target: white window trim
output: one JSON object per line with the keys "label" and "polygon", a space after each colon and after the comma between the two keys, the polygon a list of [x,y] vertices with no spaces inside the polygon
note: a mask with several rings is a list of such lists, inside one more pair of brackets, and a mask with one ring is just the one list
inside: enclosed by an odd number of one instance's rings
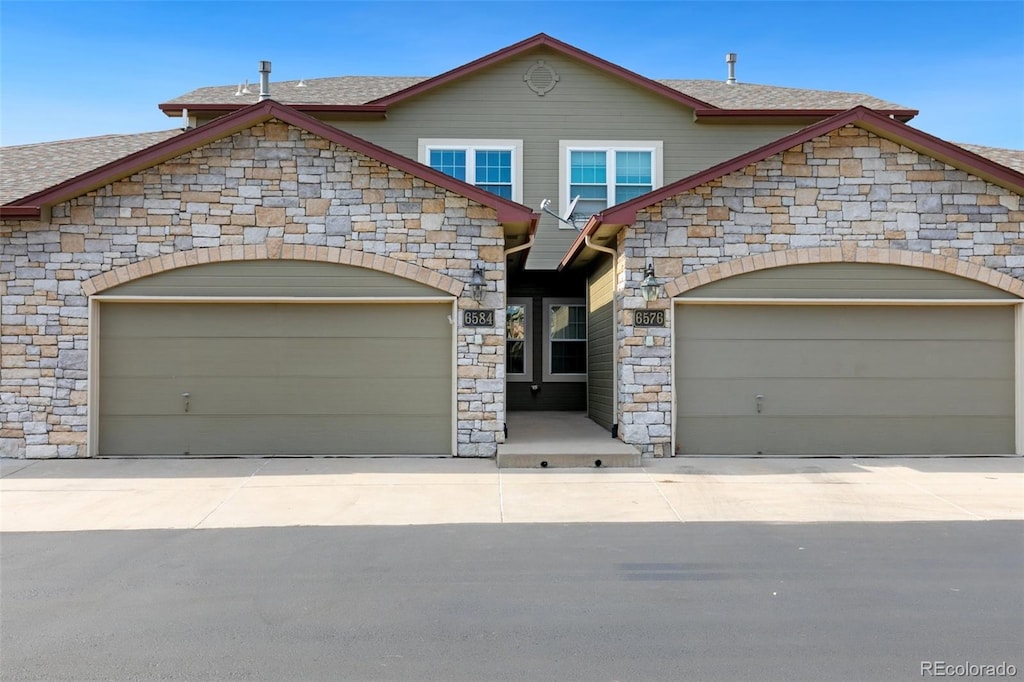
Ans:
{"label": "white window trim", "polygon": [[[460,139],[438,138],[421,138],[418,142],[418,160],[425,165],[430,166],[429,159],[431,150],[456,149],[469,151],[486,150],[506,150],[512,152],[512,200],[522,204],[523,172],[523,141],[511,139]],[[467,156],[467,182],[475,187],[475,153]]]}
{"label": "white window trim", "polygon": [[543,308],[543,338],[545,346],[543,350],[543,382],[587,382],[587,371],[577,374],[551,374],[551,364],[550,311],[552,305],[577,305],[583,307],[587,326],[583,341],[589,345],[589,316],[586,312],[586,298],[544,298],[542,302]]}
{"label": "white window trim", "polygon": [[[508,306],[516,305],[524,307],[524,316],[526,323],[524,342],[524,373],[512,373],[508,371],[508,365],[506,357],[506,379],[510,382],[533,382],[533,369],[532,365],[533,353],[533,335],[534,337],[532,302],[532,298],[508,298],[506,302],[506,316]],[[506,349],[508,339],[506,335]]]}
{"label": "white window trim", "polygon": [[[559,205],[558,212],[560,216],[567,208],[571,199],[569,193],[571,164],[569,155],[573,151],[648,151],[652,153],[652,191],[661,187],[664,183],[663,162],[663,141],[657,141],[559,140]],[[614,175],[609,171],[609,201],[614,201]],[[559,229],[576,229],[569,225],[559,222]],[[615,205],[610,202],[609,207]],[[609,169],[614,168],[609,164]]]}

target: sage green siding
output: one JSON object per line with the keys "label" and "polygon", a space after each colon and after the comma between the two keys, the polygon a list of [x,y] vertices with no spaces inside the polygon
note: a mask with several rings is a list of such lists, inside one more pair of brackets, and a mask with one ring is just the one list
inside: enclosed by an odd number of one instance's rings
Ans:
{"label": "sage green siding", "polygon": [[280,260],[263,260],[259,261],[237,261],[205,264],[168,271],[120,285],[104,294],[148,296],[223,296],[256,297],[279,296],[302,297],[424,297],[445,295],[445,293],[414,281],[360,267],[310,261]]}
{"label": "sage green siding", "polygon": [[[492,139],[521,139],[524,143],[524,184],[522,204],[536,207],[545,197],[559,204],[559,140],[661,140],[664,145],[664,179],[665,185],[775,140],[801,127],[797,124],[696,124],[689,108],[546,48],[538,48],[388,108],[387,120],[337,121],[336,126],[411,158],[417,158],[419,138]],[[574,230],[559,229],[556,220],[544,215],[526,266],[531,269],[555,269],[576,235]],[[523,79],[525,72],[541,58],[560,76],[557,85],[542,98],[529,89]]]}
{"label": "sage green siding", "polygon": [[768,269],[731,277],[696,288],[684,294],[683,298],[778,298],[969,299],[1016,299],[1012,294],[978,282],[927,269],[878,264],[835,263],[831,264],[810,264]]}
{"label": "sage green siding", "polygon": [[99,455],[451,454],[452,398],[450,304],[437,303],[373,304],[201,303],[108,303],[100,304],[99,367]]}
{"label": "sage green siding", "polygon": [[614,412],[613,399],[614,390],[613,367],[614,357],[613,290],[614,278],[613,259],[607,256],[588,278],[588,412],[591,419],[606,429],[611,430],[614,423]]}

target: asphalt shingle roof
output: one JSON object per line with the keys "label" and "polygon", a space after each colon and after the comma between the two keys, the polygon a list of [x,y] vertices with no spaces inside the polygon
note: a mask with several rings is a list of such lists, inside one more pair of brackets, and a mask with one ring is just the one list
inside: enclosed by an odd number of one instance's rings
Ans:
{"label": "asphalt shingle roof", "polygon": [[967,150],[984,157],[1022,173],[1024,173],[1024,151],[1020,150],[1004,149],[966,143],[953,143]]}
{"label": "asphalt shingle roof", "polygon": [[[845,110],[857,105],[886,110],[898,109],[905,110],[909,107],[863,94],[803,89],[741,83],[730,85],[720,81],[667,79],[656,82],[722,109],[814,109]],[[304,86],[299,86],[300,81],[271,82],[270,89],[272,98],[284,104],[362,105],[410,87],[427,79],[423,77],[343,76],[306,80]],[[167,104],[252,104],[258,100],[259,85],[249,84],[249,94],[239,94],[239,85],[200,88],[168,101]]]}
{"label": "asphalt shingle roof", "polygon": [[[428,79],[424,77],[341,76],[300,81],[271,82],[270,91],[274,100],[287,105],[306,104],[362,105],[411,86]],[[258,102],[259,84],[249,83],[248,94],[239,94],[239,85],[203,87],[170,100],[169,104],[235,104],[246,105]]]}
{"label": "asphalt shingle roof", "polygon": [[897,109],[910,109],[910,107],[887,101],[868,95],[856,93],[816,90],[744,83],[729,84],[723,81],[667,79],[658,82],[678,91],[723,109],[808,109],[845,110],[859,105],[874,109],[888,110]]}
{"label": "asphalt shingle roof", "polygon": [[180,128],[150,133],[111,135],[5,147],[0,147],[0,205],[32,194],[180,134]]}

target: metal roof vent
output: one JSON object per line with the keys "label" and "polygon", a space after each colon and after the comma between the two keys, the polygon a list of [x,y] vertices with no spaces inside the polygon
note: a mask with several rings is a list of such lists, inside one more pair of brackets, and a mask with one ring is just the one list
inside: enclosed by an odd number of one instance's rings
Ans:
{"label": "metal roof vent", "polygon": [[260,85],[260,91],[258,99],[261,102],[270,99],[269,78],[271,71],[271,61],[259,61]]}
{"label": "metal roof vent", "polygon": [[737,54],[731,52],[726,54],[725,60],[728,65],[728,76],[726,82],[728,84],[733,85],[737,83],[735,72],[735,67],[737,60]]}

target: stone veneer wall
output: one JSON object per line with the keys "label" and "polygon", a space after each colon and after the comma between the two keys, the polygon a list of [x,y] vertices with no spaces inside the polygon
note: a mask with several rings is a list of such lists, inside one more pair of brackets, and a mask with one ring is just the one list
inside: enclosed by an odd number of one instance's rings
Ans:
{"label": "stone veneer wall", "polygon": [[459,284],[468,281],[475,265],[483,266],[490,287],[483,305],[498,310],[495,330],[457,329],[457,455],[493,456],[504,431],[504,239],[494,210],[297,128],[272,119],[53,208],[50,222],[6,221],[0,224],[0,340],[0,455],[20,457],[79,457],[87,455],[88,337],[87,295],[134,277],[164,269],[213,260],[277,257],[324,260],[380,269],[442,288],[438,295],[459,294],[459,307],[479,307]]}
{"label": "stone veneer wall", "polygon": [[[646,306],[638,292],[644,269],[650,260],[670,297],[696,285],[754,269],[806,262],[857,260],[942,268],[959,275],[973,277],[1024,296],[1024,242],[1020,196],[854,126],[848,126],[676,196],[637,214],[637,223],[620,232],[618,247],[628,274],[620,281],[619,372],[621,438],[642,448],[645,455],[670,456],[672,409],[671,328],[645,329],[632,327],[632,311]],[[663,297],[655,306],[669,309],[672,300]],[[653,346],[644,345],[647,336],[653,336]]]}

